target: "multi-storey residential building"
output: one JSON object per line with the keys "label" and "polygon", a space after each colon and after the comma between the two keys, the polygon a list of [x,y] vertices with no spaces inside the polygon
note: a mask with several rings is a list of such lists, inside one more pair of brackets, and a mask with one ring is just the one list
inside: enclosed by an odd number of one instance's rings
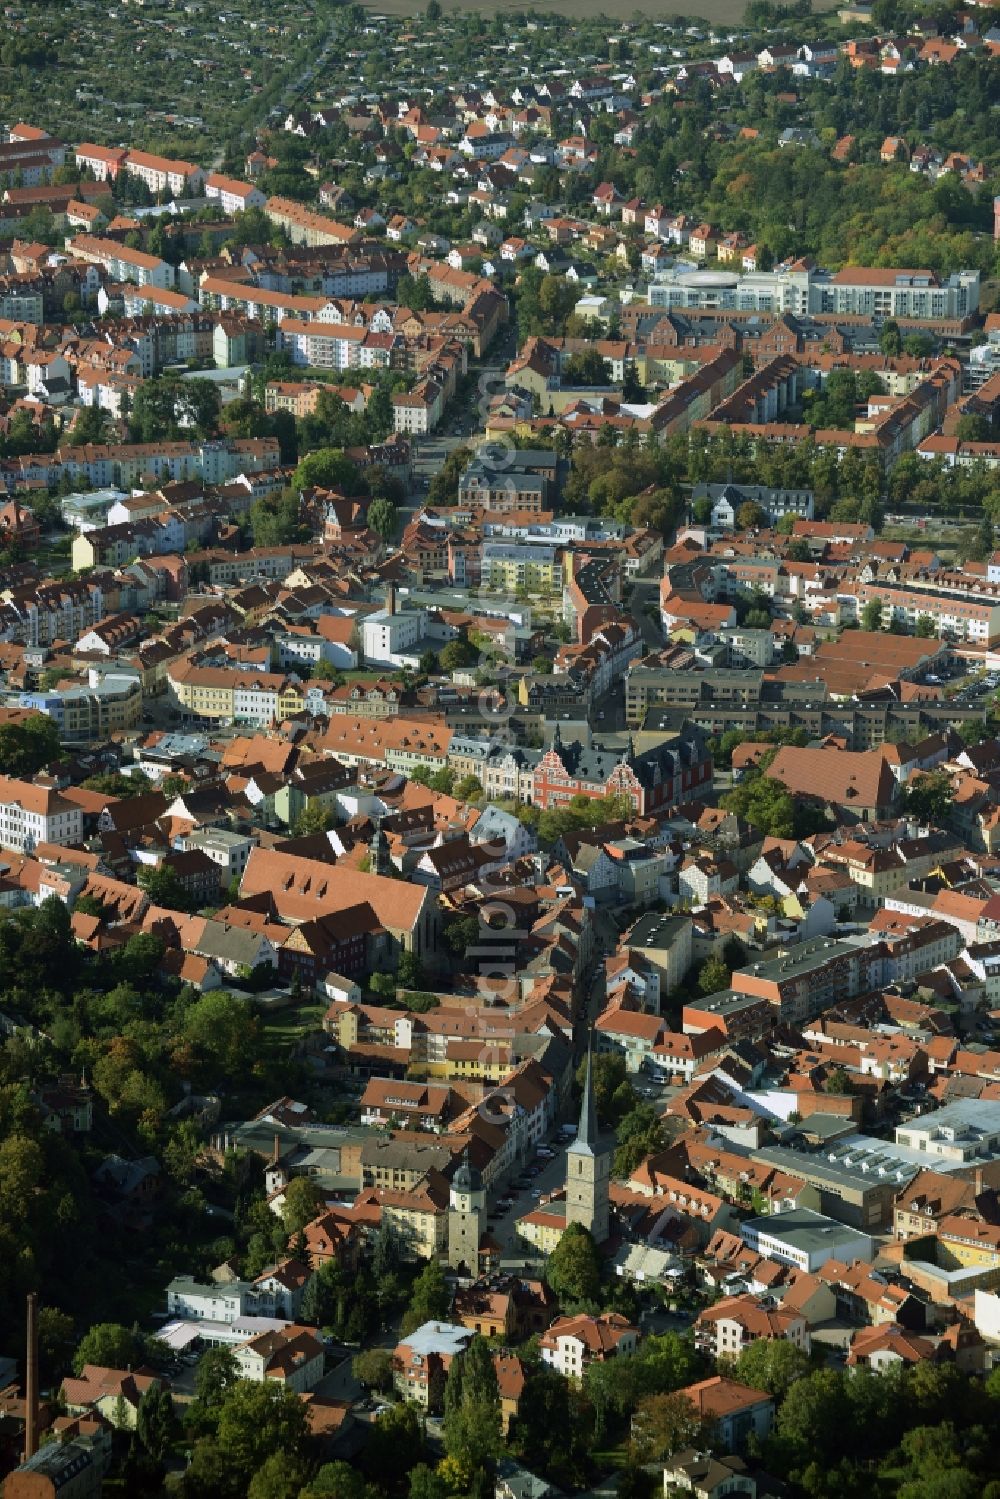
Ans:
{"label": "multi-storey residential building", "polygon": [[920,617],[926,616],[933,620],[937,632],[945,637],[980,646],[994,646],[1000,638],[1000,594],[992,584],[966,591],[937,586],[931,581],[914,585],[879,580],[858,583],[856,593],[858,615],[862,612],[866,604],[874,600],[881,603],[884,626],[901,625],[912,630]]}
{"label": "multi-storey residential building", "polygon": [[98,182],[115,181],[129,154],[126,148],[109,148],[89,143],[81,143],[75,149],[75,166],[89,171]]}
{"label": "multi-storey residential building", "polygon": [[846,941],[818,938],[801,944],[778,959],[748,965],[734,972],[731,982],[736,993],[763,999],[773,1005],[781,1022],[794,1024],[813,1017],[835,1003],[878,988],[882,980],[884,950],[878,942],[864,948]]}
{"label": "multi-storey residential building", "polygon": [[356,244],[362,237],[360,231],[353,227],[346,226],[327,216],[310,211],[301,204],[285,198],[271,197],[265,202],[264,211],[269,219],[287,232],[293,244],[304,244],[311,247],[319,246]]}
{"label": "multi-storey residential building", "polygon": [[639,1331],[618,1313],[604,1313],[595,1316],[584,1314],[556,1319],[539,1339],[539,1351],[543,1362],[565,1377],[579,1383],[587,1366],[593,1362],[605,1362],[615,1357],[634,1353],[638,1342]]}
{"label": "multi-storey residential building", "polygon": [[650,307],[719,309],[803,316],[821,314],[890,318],[925,321],[961,321],[977,312],[979,304],[979,271],[963,270],[943,279],[930,270],[896,270],[866,267],[847,267],[834,274],[797,265],[792,268],[754,272],[702,271],[679,265],[659,274],[648,290]]}
{"label": "multi-storey residential building", "polygon": [[71,745],[106,739],[116,733],[132,728],[139,722],[142,706],[142,682],[138,673],[106,671],[93,669],[87,686],[80,685],[22,693],[19,700],[20,705],[44,713],[57,722],[62,740]]}
{"label": "multi-storey residential building", "polygon": [[75,258],[101,266],[114,281],[136,283],[142,286],[169,289],[174,285],[174,268],[159,257],[95,235],[86,234],[67,241],[67,249]]}
{"label": "multi-storey residential building", "polygon": [[56,640],[75,640],[101,620],[105,614],[103,590],[97,582],[82,580],[74,582],[58,582],[44,583],[30,589],[7,589],[4,594],[4,639],[20,641],[30,646],[49,646]]}
{"label": "multi-storey residential building", "polygon": [[744,1347],[758,1340],[786,1339],[805,1352],[810,1352],[809,1326],[801,1313],[774,1306],[751,1295],[739,1295],[722,1300],[700,1312],[694,1324],[694,1335],[696,1347],[717,1357],[737,1357]]}
{"label": "multi-storey residential building", "polygon": [[319,321],[304,321],[285,316],[278,329],[279,346],[289,350],[293,364],[321,369],[385,368],[389,366],[393,350],[401,344],[401,336],[386,332],[374,332],[367,328]]}
{"label": "multi-storey residential building", "polygon": [[174,195],[183,195],[197,189],[204,180],[204,172],[199,166],[186,161],[167,158],[143,151],[129,150],[123,164],[126,173],[143,181],[154,196],[168,192]]}
{"label": "multi-storey residential building", "polygon": [[66,845],[79,842],[83,835],[83,811],[52,788],[38,786],[27,781],[0,775],[0,847],[29,853],[41,843]]}
{"label": "multi-storey residential building", "polygon": [[204,190],[206,199],[218,202],[224,214],[231,216],[250,208],[263,207],[267,200],[265,194],[253,184],[228,177],[216,172],[211,172],[205,177]]}
{"label": "multi-storey residential building", "polygon": [[486,541],[482,549],[481,575],[483,586],[515,594],[519,589],[523,592],[552,594],[562,586],[561,549],[553,544],[546,542],[535,545],[525,542]]}

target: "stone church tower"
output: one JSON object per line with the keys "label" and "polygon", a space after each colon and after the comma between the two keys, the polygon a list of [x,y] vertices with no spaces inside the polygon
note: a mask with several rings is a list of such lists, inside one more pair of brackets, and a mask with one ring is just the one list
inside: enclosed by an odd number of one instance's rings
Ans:
{"label": "stone church tower", "polygon": [[467,1150],[452,1180],[449,1195],[448,1232],[448,1263],[454,1270],[465,1266],[472,1278],[478,1278],[480,1243],[486,1227],[486,1195],[478,1169],[471,1166]]}
{"label": "stone church tower", "polygon": [[567,1151],[566,1164],[566,1223],[578,1223],[587,1228],[597,1244],[609,1237],[609,1193],[611,1158],[610,1141],[602,1141],[598,1132],[591,1077],[592,1056],[589,1047],[579,1126],[576,1138]]}

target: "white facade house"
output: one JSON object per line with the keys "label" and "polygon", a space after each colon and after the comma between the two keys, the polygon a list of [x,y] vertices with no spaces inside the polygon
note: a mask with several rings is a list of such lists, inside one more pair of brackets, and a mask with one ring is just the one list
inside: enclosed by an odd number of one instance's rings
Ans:
{"label": "white facade house", "polygon": [[250,852],[255,845],[249,837],[228,829],[209,828],[193,832],[184,838],[183,845],[186,850],[199,850],[219,866],[226,881],[241,877],[248,861]]}
{"label": "white facade house", "polygon": [[68,240],[66,249],[77,259],[101,266],[113,281],[134,283],[143,286],[148,285],[156,288],[171,289],[174,284],[175,275],[173,267],[161,258],[102,237],[87,234]]}
{"label": "white facade house", "polygon": [[584,1314],[561,1318],[552,1324],[540,1339],[539,1346],[542,1361],[566,1378],[579,1382],[587,1365],[593,1361],[604,1362],[613,1357],[635,1353],[639,1331],[618,1314],[604,1313],[596,1316]]}
{"label": "white facade house", "polygon": [[167,1310],[170,1315],[187,1320],[203,1320],[228,1324],[236,1322],[244,1312],[250,1283],[239,1281],[227,1283],[198,1283],[192,1277],[182,1276],[174,1279],[167,1287]]}
{"label": "white facade house", "polygon": [[0,847],[30,853],[40,842],[67,845],[79,842],[83,836],[83,811],[54,790],[10,777],[0,776]]}
{"label": "white facade house", "polygon": [[196,190],[204,180],[204,170],[195,164],[181,160],[167,158],[143,151],[129,150],[124,161],[124,169],[127,174],[143,181],[154,196],[167,192],[176,195],[184,195]]}
{"label": "white facade house", "polygon": [[227,217],[254,207],[262,207],[267,200],[265,194],[254,184],[237,180],[212,171],[205,178],[204,189],[206,200],[217,201]]}
{"label": "white facade house", "polygon": [[411,664],[414,651],[418,649],[426,634],[426,614],[422,611],[393,612],[383,609],[367,616],[362,623],[363,658],[368,665],[399,666]]}
{"label": "white facade house", "polygon": [[263,1333],[233,1350],[240,1377],[259,1383],[273,1379],[299,1395],[311,1390],[324,1375],[324,1347],[314,1329],[292,1325],[285,1329]]}

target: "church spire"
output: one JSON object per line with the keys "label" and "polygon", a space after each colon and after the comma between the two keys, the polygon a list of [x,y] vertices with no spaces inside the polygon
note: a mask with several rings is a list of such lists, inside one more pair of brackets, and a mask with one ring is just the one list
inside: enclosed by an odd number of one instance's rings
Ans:
{"label": "church spire", "polygon": [[579,1147],[593,1147],[597,1144],[598,1134],[597,1123],[592,1084],[592,1042],[588,1040],[587,1059],[579,1125],[575,1144]]}

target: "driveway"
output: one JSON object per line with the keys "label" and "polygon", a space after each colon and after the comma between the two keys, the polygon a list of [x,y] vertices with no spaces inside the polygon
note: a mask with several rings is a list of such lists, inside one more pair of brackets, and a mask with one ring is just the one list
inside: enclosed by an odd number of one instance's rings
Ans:
{"label": "driveway", "polygon": [[[627,599],[626,606],[639,628],[645,645],[649,651],[658,651],[663,648],[664,639],[659,617],[659,578],[638,578],[633,582],[632,590]],[[657,612],[655,620],[646,612],[649,607],[655,608]]]}

